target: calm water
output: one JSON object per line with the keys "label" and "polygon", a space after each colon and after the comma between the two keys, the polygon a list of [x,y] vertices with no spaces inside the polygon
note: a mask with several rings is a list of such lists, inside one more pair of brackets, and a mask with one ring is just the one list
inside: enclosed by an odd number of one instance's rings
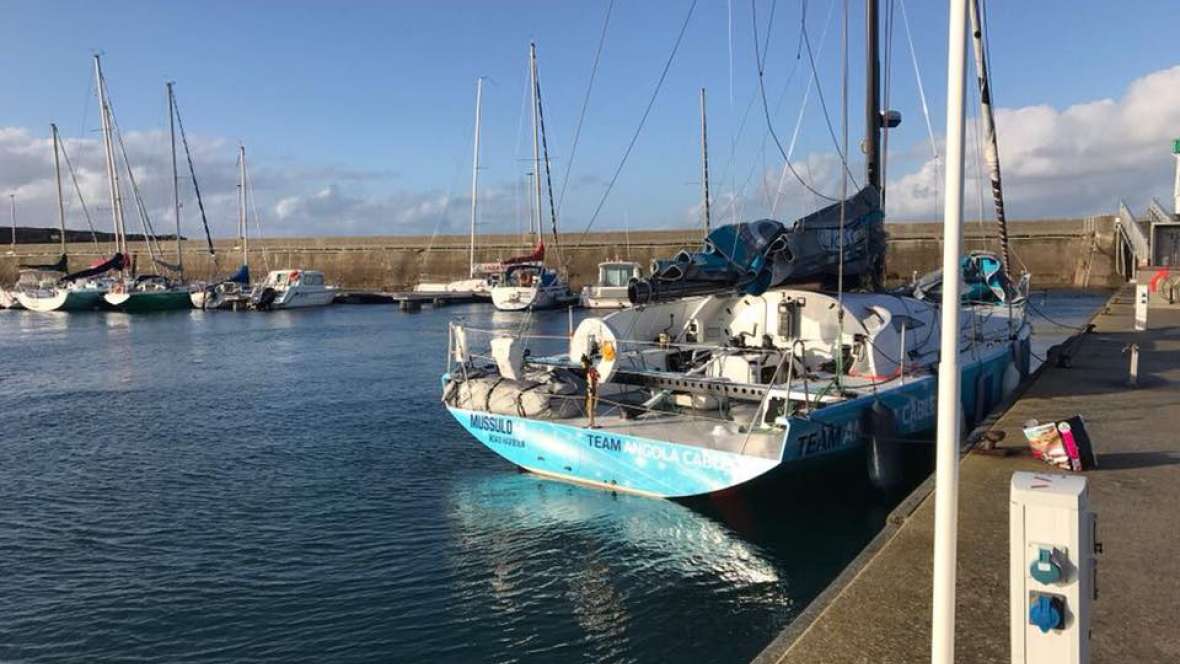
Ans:
{"label": "calm water", "polygon": [[[881,496],[852,471],[776,496],[683,504],[617,495],[521,475],[468,437],[437,402],[448,318],[462,316],[481,326],[516,326],[521,318],[472,305],[405,315],[388,306],[341,307],[303,312],[43,315],[0,312],[0,661],[232,661],[747,662],[872,538],[898,496]],[[1104,295],[1051,293],[1038,307],[1064,324],[1084,322]],[[564,312],[534,319],[536,330],[565,331]],[[1044,324],[1038,354],[1064,331]]]}

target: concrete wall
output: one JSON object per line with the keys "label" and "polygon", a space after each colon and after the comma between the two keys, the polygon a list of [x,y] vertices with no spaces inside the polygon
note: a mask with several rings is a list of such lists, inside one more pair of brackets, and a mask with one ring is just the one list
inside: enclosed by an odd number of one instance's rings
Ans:
{"label": "concrete wall", "polygon": [[[323,270],[329,280],[348,288],[405,289],[422,280],[449,280],[467,275],[468,249],[466,236],[377,236],[369,237],[276,238],[250,241],[250,265],[254,271],[292,267]],[[1113,216],[1082,219],[1054,219],[1010,222],[1010,237],[1014,254],[1032,271],[1034,287],[1115,286],[1120,280],[1115,271]],[[586,235],[570,234],[560,237],[560,249],[573,286],[577,287],[595,278],[599,261],[616,258],[635,260],[646,266],[655,257],[669,257],[682,248],[698,246],[699,230],[671,231],[599,232]],[[941,223],[887,223],[890,239],[886,263],[890,281],[908,280],[914,271],[923,272],[938,267],[941,261]],[[186,272],[194,280],[234,271],[242,258],[235,241],[216,241],[217,261],[210,260],[203,241],[187,240],[183,243]],[[17,244],[17,255],[0,254],[0,284],[14,282],[18,263],[54,262],[59,254],[59,245]],[[526,252],[529,248],[519,236],[493,235],[479,237],[475,260],[487,263]],[[110,256],[111,245],[80,242],[68,244],[71,270],[81,269],[102,256]],[[995,223],[971,223],[965,229],[965,249],[994,248]],[[137,255],[141,272],[151,270],[143,243],[132,243],[132,252]],[[557,264],[552,240],[547,241],[548,264]],[[171,251],[175,245],[168,241],[164,246]]]}

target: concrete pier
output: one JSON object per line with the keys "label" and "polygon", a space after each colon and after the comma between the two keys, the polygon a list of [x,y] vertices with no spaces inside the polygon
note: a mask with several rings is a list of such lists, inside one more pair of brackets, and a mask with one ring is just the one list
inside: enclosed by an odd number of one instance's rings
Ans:
{"label": "concrete pier", "polygon": [[[1174,623],[1180,608],[1180,307],[1152,308],[1147,332],[1133,332],[1133,288],[1121,290],[1093,320],[1094,330],[1081,339],[1069,367],[1047,366],[1008,410],[996,417],[990,431],[1006,434],[998,449],[1010,451],[1008,457],[971,452],[962,460],[960,478],[956,636],[956,661],[961,664],[1009,662],[1010,657],[1008,575],[1008,486],[1013,471],[1060,472],[1027,455],[1022,423],[1033,417],[1043,422],[1082,413],[1097,453],[1099,468],[1088,473],[1091,506],[1098,514],[1098,538],[1105,550],[1098,558],[1098,600],[1093,604],[1092,662],[1180,662],[1180,632]],[[933,483],[932,479],[920,487],[891,516],[885,529],[870,545],[755,661],[761,664],[828,663],[908,663],[930,661]],[[1140,345],[1138,389],[1127,388],[1129,360],[1123,349],[1131,342]]]}

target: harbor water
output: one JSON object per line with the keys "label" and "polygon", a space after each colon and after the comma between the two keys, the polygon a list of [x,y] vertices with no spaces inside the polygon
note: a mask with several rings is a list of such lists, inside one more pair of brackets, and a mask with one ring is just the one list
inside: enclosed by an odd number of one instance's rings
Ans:
{"label": "harbor water", "polygon": [[[283,662],[747,662],[842,569],[878,531],[890,509],[929,469],[914,463],[901,490],[886,495],[870,487],[861,468],[836,469],[775,494],[678,503],[611,493],[520,474],[468,437],[438,402],[449,319],[463,317],[473,327],[529,328],[532,332],[564,334],[566,313],[508,314],[471,304],[406,315],[389,306],[349,306],[258,314],[192,311],[136,316],[114,313],[52,315],[0,310],[0,661]],[[1082,324],[1105,299],[1105,293],[1057,291],[1034,297],[1035,356]]]}

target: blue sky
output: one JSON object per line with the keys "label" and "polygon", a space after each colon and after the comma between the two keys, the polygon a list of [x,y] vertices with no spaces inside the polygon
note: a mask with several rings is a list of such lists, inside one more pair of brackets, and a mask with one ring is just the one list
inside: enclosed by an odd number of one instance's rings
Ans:
{"label": "blue sky", "polygon": [[[120,124],[127,133],[165,128],[163,81],[175,80],[187,130],[207,147],[196,164],[218,211],[232,203],[234,146],[245,141],[259,185],[258,199],[275,232],[424,233],[461,227],[465,218],[475,78],[486,75],[482,182],[488,189],[487,227],[503,228],[515,223],[511,190],[529,168],[528,133],[520,131],[528,41],[537,40],[546,118],[558,189],[568,167],[571,143],[608,1],[588,2],[4,2],[0,38],[7,65],[0,72],[6,102],[0,109],[0,125],[43,138],[48,121],[57,121],[67,137],[95,139],[97,123],[90,54],[99,48]],[[735,133],[756,89],[750,2],[699,0],[678,53],[638,143],[596,226],[619,227],[626,212],[635,228],[689,224],[699,195],[697,89],[708,88],[714,195],[737,196],[739,217],[762,212],[753,189],[781,164],[756,103],[740,136]],[[1123,96],[1133,81],[1180,63],[1180,45],[1172,33],[1180,11],[1173,2],[1088,3],[992,1],[987,3],[996,104],[1007,109],[1047,105],[1055,109]],[[615,1],[562,216],[567,229],[584,227],[638,122],[691,3]],[[765,79],[772,106],[783,96],[773,121],[781,137],[790,137],[810,71],[804,60],[788,83],[799,41],[801,2],[757,0],[761,41],[774,5]],[[891,174],[919,171],[930,151],[900,12],[894,28],[891,105],[903,112],[904,124],[892,137]],[[938,139],[944,119],[946,2],[910,0],[906,9]],[[839,131],[839,3],[813,0],[807,5],[810,40],[818,50],[826,23],[828,32],[818,64],[823,93]],[[850,137],[854,153],[862,132],[863,5],[850,2]],[[800,130],[799,159],[835,154],[814,95]],[[1065,189],[1013,216],[1087,213]],[[8,173],[0,166],[0,188],[27,192],[31,209],[40,204],[32,180],[45,174]],[[1165,144],[1158,161],[1145,165],[1153,194],[1169,193],[1170,165]],[[165,201],[167,183],[144,176],[150,200]],[[800,196],[782,208],[786,217],[805,210],[812,202]],[[1105,195],[1112,205],[1121,193],[1113,181]],[[137,148],[158,153],[159,136]],[[420,214],[398,216],[397,207],[420,207]],[[921,210],[899,209],[896,215],[924,216]],[[428,202],[451,194],[442,209]]]}

